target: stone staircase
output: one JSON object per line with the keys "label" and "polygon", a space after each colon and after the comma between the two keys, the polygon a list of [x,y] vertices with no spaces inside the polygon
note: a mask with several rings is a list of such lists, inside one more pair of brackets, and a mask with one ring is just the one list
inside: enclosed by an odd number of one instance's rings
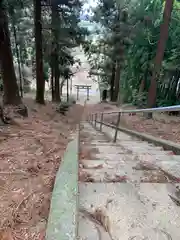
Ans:
{"label": "stone staircase", "polygon": [[103,133],[93,128],[89,123],[84,122],[82,126],[80,137],[80,145],[81,157],[79,161],[79,202],[78,207],[79,211],[78,222],[78,239],[85,240],[109,240],[180,240],[180,192],[179,188],[180,172],[180,156],[175,155],[170,151],[164,151],[162,147],[158,147],[145,141],[141,141],[124,133],[119,132],[117,138],[117,142],[113,143],[114,130],[107,127],[103,126]]}

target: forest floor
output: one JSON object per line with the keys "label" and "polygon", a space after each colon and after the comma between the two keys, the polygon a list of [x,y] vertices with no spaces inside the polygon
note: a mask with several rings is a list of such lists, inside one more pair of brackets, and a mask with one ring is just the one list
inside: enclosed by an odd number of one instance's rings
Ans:
{"label": "forest floor", "polygon": [[50,202],[53,187],[56,173],[58,169],[63,155],[69,140],[70,135],[75,129],[76,125],[79,121],[84,107],[77,104],[70,109],[66,116],[64,116],[56,112],[56,104],[48,103],[44,106],[36,105],[32,99],[26,99],[25,103],[29,111],[29,118],[14,118],[14,124],[4,126],[0,126],[0,207],[0,240],[44,240],[46,225],[49,212]]}
{"label": "forest floor", "polygon": [[[178,143],[180,143],[180,116],[170,116],[166,113],[156,113],[153,115],[153,119],[146,119],[141,112],[136,114],[137,115],[123,114],[121,117],[120,125],[123,127],[136,131],[144,133],[167,140],[172,141]],[[114,111],[119,111],[117,110],[121,109],[111,104],[105,103],[101,103],[94,106],[92,106],[93,111],[109,111],[107,112]],[[104,119],[105,121],[113,124],[116,123],[117,115],[118,114],[108,114]],[[131,106],[122,106],[121,108],[126,109],[135,109],[135,107]]]}

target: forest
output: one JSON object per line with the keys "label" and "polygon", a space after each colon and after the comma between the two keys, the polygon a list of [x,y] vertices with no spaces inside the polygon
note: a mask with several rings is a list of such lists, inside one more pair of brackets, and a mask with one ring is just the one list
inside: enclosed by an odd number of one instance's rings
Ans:
{"label": "forest", "polygon": [[[140,107],[151,107],[176,105],[180,103],[180,94],[179,49],[180,29],[179,25],[180,15],[180,5],[179,1],[144,0],[138,1],[125,0],[121,1],[115,0],[111,1],[107,0],[100,0],[96,6],[92,10],[93,14],[89,21],[99,24],[100,28],[96,30],[96,40],[86,37],[90,34],[86,28],[79,24],[81,20],[79,16],[82,9],[83,4],[80,0],[72,1],[59,0],[55,1],[5,0],[0,2],[0,48],[1,70],[1,89],[3,88],[3,104],[22,105],[22,101],[23,93],[27,91],[29,83],[24,73],[24,67],[30,65],[33,67],[33,74],[36,80],[36,102],[40,104],[44,104],[45,81],[50,81],[52,101],[60,102],[64,83],[70,79],[74,74],[72,67],[77,61],[71,53],[73,48],[82,45],[91,67],[89,73],[91,77],[98,81],[100,87],[105,86],[109,89],[110,100],[114,102],[125,103],[131,103]],[[16,74],[13,63],[17,63],[18,71],[18,78]]]}
{"label": "forest", "polygon": [[[95,0],[93,5],[89,5],[87,16],[83,16],[83,6],[91,1],[82,0],[0,0],[0,125],[0,216],[0,240],[41,240],[45,239],[53,189],[57,172],[61,165],[65,151],[70,140],[74,139],[78,131],[77,126],[91,112],[99,112],[119,108],[119,104],[128,103],[138,108],[176,105],[180,103],[180,0]],[[75,48],[82,48],[89,64],[89,75],[91,79],[99,84],[100,93],[103,89],[108,89],[110,102],[99,102],[92,105],[90,100],[86,105],[74,102],[71,93],[67,91],[65,101],[62,90],[65,83],[68,89],[69,83],[76,74],[81,65],[81,61],[73,53]],[[180,139],[180,130],[179,117],[170,116],[163,114],[159,115],[153,114],[153,118],[146,119],[142,116],[128,114],[121,117],[121,124],[127,128],[179,143]],[[48,82],[50,88],[49,97],[47,100],[45,87]],[[80,153],[80,157],[90,156],[89,150],[84,153]],[[117,116],[111,116],[108,122],[113,123]],[[34,93],[31,88],[32,81],[35,81]],[[86,26],[91,23],[91,30]],[[26,70],[32,68],[32,73]],[[66,189],[66,184],[61,187]]]}
{"label": "forest", "polygon": [[[1,163],[0,168],[0,240],[18,240],[22,239],[33,240],[41,240],[45,239],[46,229],[49,213],[52,192],[56,175],[68,143],[80,120],[83,108],[80,104],[72,104],[74,107],[68,109],[67,114],[61,114],[59,106],[69,99],[62,100],[62,85],[71,78],[75,73],[72,67],[74,64],[78,66],[80,63],[73,54],[73,49],[84,42],[87,30],[79,25],[81,12],[83,3],[78,0],[74,1],[61,0],[57,1],[21,0],[0,0],[0,84],[1,88],[0,105],[0,159]],[[50,91],[49,98],[47,99],[45,88],[47,81],[49,81]],[[31,85],[31,80],[35,82],[35,92],[32,92]],[[26,69],[32,69],[29,73]]]}
{"label": "forest", "polygon": [[110,100],[115,102],[124,103],[131,103],[141,108],[146,107],[168,106],[180,104],[180,84],[179,55],[180,51],[179,47],[180,33],[180,5],[179,1],[167,0],[168,1],[156,0],[152,0],[130,1],[132,0],[116,1],[100,0],[97,5],[93,10],[94,14],[91,21],[98,23],[101,28],[96,30],[97,38],[96,42],[92,40],[83,45],[91,66],[90,75],[103,86],[109,90]]}
{"label": "forest", "polygon": [[[3,103],[4,105],[8,104],[20,106],[22,107],[22,100],[24,92],[28,91],[29,81],[28,81],[24,70],[26,66],[31,66],[33,70],[33,75],[36,80],[36,102],[40,104],[44,104],[45,81],[50,81],[51,89],[52,101],[60,102],[62,93],[63,84],[71,78],[74,74],[72,67],[77,61],[71,53],[72,49],[83,43],[85,37],[88,33],[87,29],[79,26],[81,9],[83,4],[79,0],[73,1],[58,0],[51,1],[45,0],[41,1],[35,0],[34,1],[28,0],[23,1],[21,0],[5,0],[0,2],[0,50],[1,82],[1,90],[3,90]],[[18,70],[18,74],[16,74],[14,64],[17,64]],[[77,64],[80,64],[79,60]]]}

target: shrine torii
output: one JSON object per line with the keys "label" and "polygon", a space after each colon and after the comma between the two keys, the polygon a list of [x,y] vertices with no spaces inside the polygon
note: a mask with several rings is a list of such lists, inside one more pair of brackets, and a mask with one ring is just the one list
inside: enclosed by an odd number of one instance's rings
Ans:
{"label": "shrine torii", "polygon": [[87,91],[87,100],[89,100],[89,90],[91,89],[91,85],[75,85],[75,86],[77,90],[77,100],[79,100],[79,90],[82,89],[86,89]]}

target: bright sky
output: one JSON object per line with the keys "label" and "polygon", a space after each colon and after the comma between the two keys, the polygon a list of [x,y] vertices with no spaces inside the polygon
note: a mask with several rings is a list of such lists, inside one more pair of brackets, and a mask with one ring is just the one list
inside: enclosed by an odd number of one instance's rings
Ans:
{"label": "bright sky", "polygon": [[90,11],[89,13],[90,7],[95,7],[97,4],[98,0],[87,0],[86,2],[88,3],[85,3],[83,9],[84,9],[84,13],[90,15],[91,13]]}

